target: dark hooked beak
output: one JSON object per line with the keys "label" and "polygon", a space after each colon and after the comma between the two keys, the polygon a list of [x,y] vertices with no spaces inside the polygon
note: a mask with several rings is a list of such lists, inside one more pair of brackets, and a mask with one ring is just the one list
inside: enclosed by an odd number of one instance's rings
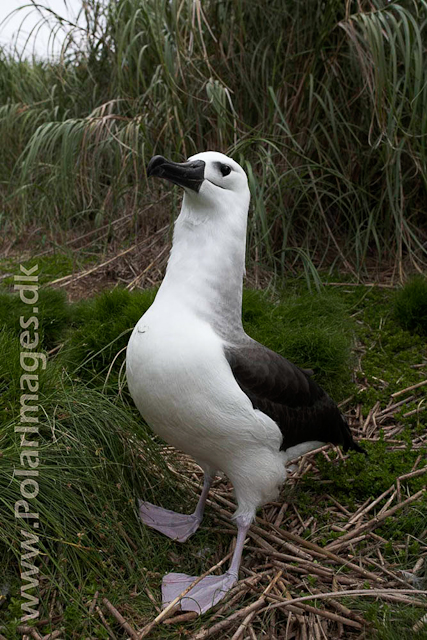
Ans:
{"label": "dark hooked beak", "polygon": [[202,160],[197,160],[180,163],[176,163],[166,159],[162,156],[158,155],[151,159],[147,167],[147,177],[154,176],[162,178],[180,186],[188,188],[198,192],[204,179],[205,162]]}

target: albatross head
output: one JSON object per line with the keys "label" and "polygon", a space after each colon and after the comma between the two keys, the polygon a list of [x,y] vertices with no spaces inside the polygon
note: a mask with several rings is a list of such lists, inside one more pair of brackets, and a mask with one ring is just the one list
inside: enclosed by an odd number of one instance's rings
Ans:
{"label": "albatross head", "polygon": [[202,209],[210,208],[228,210],[237,206],[247,214],[250,196],[246,174],[239,164],[222,153],[211,151],[196,154],[183,163],[175,163],[161,156],[154,156],[150,161],[147,167],[147,175],[159,177],[183,187],[185,191],[185,200],[188,205]]}

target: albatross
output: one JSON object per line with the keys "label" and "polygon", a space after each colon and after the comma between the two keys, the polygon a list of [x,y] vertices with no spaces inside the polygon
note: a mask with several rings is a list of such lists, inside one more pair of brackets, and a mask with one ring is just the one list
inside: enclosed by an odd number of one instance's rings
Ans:
{"label": "albatross", "polygon": [[[153,303],[135,326],[127,347],[127,380],[131,396],[146,422],[165,441],[192,456],[204,472],[204,485],[194,514],[185,515],[139,500],[139,514],[144,523],[174,540],[184,542],[196,531],[201,522],[209,489],[217,472],[223,472],[233,485],[238,506],[233,518],[237,528],[237,541],[229,569],[222,575],[207,575],[181,599],[181,609],[203,613],[224,597],[237,581],[245,539],[258,507],[274,499],[286,477],[286,462],[328,442],[364,453],[354,440],[345,419],[334,402],[306,371],[249,337],[243,329],[241,316],[248,211],[250,199],[247,177],[240,165],[222,153],[209,151],[192,156],[186,162],[176,163],[157,155],[148,164],[147,175],[161,178],[184,188],[181,212],[175,223],[172,246],[165,276]],[[178,596],[195,581],[197,577],[179,573],[168,573],[162,580],[162,595],[164,606]]]}

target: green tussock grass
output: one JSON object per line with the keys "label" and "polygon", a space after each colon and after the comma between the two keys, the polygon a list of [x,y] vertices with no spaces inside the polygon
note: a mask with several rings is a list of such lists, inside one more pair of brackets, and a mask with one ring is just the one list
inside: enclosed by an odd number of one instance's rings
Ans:
{"label": "green tussock grass", "polygon": [[[15,331],[8,330],[3,327],[0,333],[0,389],[2,400],[0,407],[0,426],[4,422],[8,422],[14,415],[19,414],[19,404],[22,391],[20,387],[20,379],[23,372],[20,363],[20,354],[22,350],[19,339]],[[60,377],[60,366],[56,363],[50,362],[49,366],[44,369],[40,366],[38,371],[39,379],[39,389],[42,393],[49,394],[55,387],[57,379]],[[1,426],[0,434],[3,432],[3,427]],[[39,351],[44,352],[43,347]]]}
{"label": "green tussock grass", "polygon": [[[230,153],[248,172],[254,212],[249,225],[250,256],[284,274],[294,270],[294,261],[314,259],[316,266],[338,266],[365,275],[371,263],[394,263],[402,280],[405,271],[426,265],[425,193],[427,148],[424,135],[427,129],[426,3],[409,0],[405,3],[375,0],[370,4],[332,0],[315,8],[293,1],[206,3],[197,20],[191,3],[123,0],[101,3],[89,2],[81,12],[80,46],[66,40],[61,60],[28,60],[0,51],[0,143],[9,152],[0,169],[0,196],[4,204],[0,225],[19,234],[33,223],[53,231],[93,228],[119,219],[126,211],[137,219],[142,202],[147,200],[144,166],[155,152],[179,160],[201,150],[214,149]],[[53,39],[61,23],[61,15],[37,5],[41,21],[48,19]]]}
{"label": "green tussock grass", "polygon": [[423,627],[417,631],[413,631],[413,627],[425,614],[425,609],[418,607],[406,607],[398,603],[391,603],[368,601],[368,598],[359,598],[358,602],[342,600],[347,606],[356,605],[360,611],[367,620],[371,621],[373,628],[369,630],[366,637],[370,640],[426,640],[427,636],[426,630]]}
{"label": "green tussock grass", "polygon": [[[136,498],[140,498],[155,502],[164,499],[165,503],[176,507],[182,498],[180,486],[176,487],[147,429],[135,411],[112,402],[98,391],[74,385],[66,378],[56,381],[56,387],[49,395],[39,394],[40,407],[39,424],[39,495],[31,502],[41,521],[38,564],[47,602],[50,591],[57,590],[61,599],[67,604],[65,618],[69,625],[81,618],[84,611],[83,598],[93,595],[95,588],[113,592],[118,584],[128,584],[128,592],[137,580],[140,588],[143,584],[146,571],[157,572],[167,561],[165,545],[163,561],[155,540],[138,518]],[[12,471],[20,466],[20,449],[18,437],[13,433],[16,418],[2,424],[0,439],[0,470],[2,529],[0,533],[0,555],[13,583],[13,558],[18,559],[20,552],[21,529],[34,533],[31,524],[14,520],[14,503],[21,498],[18,479]],[[6,620],[10,621],[8,637],[13,638],[19,611],[12,600]],[[49,610],[41,603],[41,617],[47,616]]]}
{"label": "green tussock grass", "polygon": [[91,299],[82,301],[73,305],[73,328],[69,335],[62,357],[65,363],[82,378],[96,384],[102,384],[114,360],[113,376],[111,380],[116,380],[118,372],[125,359],[125,349],[135,324],[152,303],[155,296],[155,290],[130,292],[125,289],[117,288],[111,291],[100,294]]}
{"label": "green tussock grass", "polygon": [[[65,292],[51,288],[38,290],[38,301],[34,306],[38,308],[37,316],[39,325],[37,329],[40,347],[46,350],[52,349],[59,343],[71,319],[71,309],[66,300]],[[20,317],[24,325],[32,315],[32,306],[22,302],[19,295],[6,292],[0,292],[0,328],[11,332],[18,337],[22,331]],[[32,322],[28,329],[33,336],[35,330]]]}
{"label": "green tussock grass", "polygon": [[[346,313],[345,308],[335,295],[326,293],[285,294],[274,299],[258,291],[247,290],[244,294],[243,307],[243,320],[246,331],[255,339],[283,355],[300,366],[313,369],[317,380],[339,399],[349,390],[352,334],[353,324]],[[154,300],[155,290],[130,293],[126,290],[117,288],[111,291],[73,305],[72,318],[73,326],[60,357],[82,378],[98,385],[104,378],[110,371],[110,382],[115,381],[125,356],[125,349],[133,327]]]}
{"label": "green tussock grass", "polygon": [[[160,458],[155,459],[155,448],[137,417],[110,402],[97,391],[63,386],[57,389],[49,396],[40,396],[45,414],[39,422],[40,442],[40,493],[33,503],[44,523],[43,546],[50,558],[62,558],[69,568],[69,583],[77,585],[82,575],[71,573],[83,563],[100,578],[111,561],[116,568],[128,559],[129,545],[120,532],[121,522],[128,534],[144,537],[135,514],[135,495],[152,497],[152,484],[147,476],[160,466]],[[19,467],[19,440],[12,431],[16,421],[3,424],[1,441],[2,455],[0,462],[3,487],[7,478],[13,478],[13,469]],[[19,498],[19,479],[15,477],[1,497],[2,510],[7,514]],[[0,542],[15,551],[16,523],[10,528],[3,528]],[[10,512],[6,521],[11,522]]]}
{"label": "green tussock grass", "polygon": [[73,273],[81,271],[90,266],[99,256],[95,256],[90,252],[83,248],[78,251],[73,251],[73,249],[62,245],[59,251],[57,244],[54,248],[54,252],[50,253],[51,242],[44,235],[40,243],[40,248],[45,248],[46,254],[38,255],[33,258],[21,257],[18,264],[16,258],[4,257],[0,257],[0,271],[3,276],[1,283],[2,289],[7,286],[13,292],[14,280],[14,276],[20,273],[19,269],[21,265],[28,270],[37,265],[38,284],[48,286],[51,282],[64,276],[68,276]]}
{"label": "green tussock grass", "polygon": [[[349,389],[350,382],[351,346],[354,327],[342,302],[333,294],[327,292],[295,294],[291,292],[272,297],[259,291],[245,290],[243,304],[243,324],[249,335],[302,367],[313,369],[318,382],[340,399]],[[110,382],[115,383],[125,357],[125,349],[133,327],[154,300],[156,290],[130,292],[119,288],[73,304],[67,304],[62,292],[48,288],[40,290],[40,307],[41,345],[48,350],[60,342],[65,344],[60,353],[60,362],[81,378],[96,385],[103,384],[109,371],[111,376]],[[3,292],[0,299],[0,322],[18,335],[20,331],[19,321],[23,305],[15,295]]]}
{"label": "green tussock grass", "polygon": [[[174,507],[181,496],[179,487],[175,488],[155,442],[136,410],[120,399],[110,400],[92,385],[90,389],[73,379],[65,369],[65,358],[49,358],[46,370],[39,368],[38,411],[39,423],[39,494],[32,503],[43,524],[40,534],[38,566],[44,581],[40,583],[47,599],[56,588],[67,605],[64,617],[71,626],[83,615],[83,598],[92,596],[97,588],[114,589],[117,582],[135,584],[145,570],[156,571],[159,565],[159,554],[154,552],[153,544],[137,515],[136,498],[155,501],[166,491],[165,502]],[[17,524],[13,511],[15,502],[21,498],[18,479],[13,470],[20,467],[20,440],[13,427],[19,422],[22,371],[20,365],[19,316],[29,313],[17,294],[2,293],[2,328],[0,335],[0,388],[2,395],[0,419],[0,484],[1,488],[0,509],[3,526],[0,535],[0,563],[5,568],[4,577],[13,595],[16,582],[16,561],[20,553],[21,527],[27,531],[24,520]],[[50,289],[40,289],[39,318],[46,330],[41,332],[40,352],[67,339],[75,324],[71,322],[76,305],[66,305],[63,293]],[[12,597],[4,615],[8,637],[16,638],[15,629],[21,615],[19,597]],[[101,630],[99,637],[103,637],[102,626],[92,620],[86,632]],[[41,616],[47,616],[49,611],[41,606]],[[109,304],[104,302],[103,313]]]}
{"label": "green tussock grass", "polygon": [[343,303],[335,294],[324,290],[319,293],[304,292],[303,288],[297,294],[290,288],[274,299],[259,291],[245,291],[243,302],[243,322],[245,329],[250,336],[303,368],[312,369],[318,382],[337,399],[343,398],[351,387],[351,349],[354,327]]}
{"label": "green tussock grass", "polygon": [[422,276],[412,278],[396,295],[394,305],[394,314],[401,326],[405,329],[427,335],[427,278]]}
{"label": "green tussock grass", "polygon": [[[66,538],[71,530],[76,531],[75,526],[79,521],[83,529],[97,531],[101,519],[95,527],[93,517],[98,510],[98,519],[103,509],[117,511],[122,502],[134,513],[135,491],[146,496],[157,481],[148,482],[149,472],[165,473],[165,468],[146,427],[135,410],[126,402],[110,400],[97,389],[87,387],[72,380],[60,362],[50,359],[46,369],[38,368],[38,388],[40,447],[40,479],[42,500],[37,505],[47,522],[51,516],[60,516],[63,523],[57,530]],[[0,383],[5,406],[0,434],[0,467],[2,471],[1,486],[5,486],[7,477],[13,477],[13,467],[19,465],[20,441],[13,428],[19,421],[20,398],[22,391],[20,384],[21,369],[18,355],[22,351],[18,338],[9,331],[0,333]],[[8,487],[9,494],[3,494],[2,507],[6,510],[14,504],[18,489],[16,478]],[[3,542],[12,544],[14,532],[2,530]],[[70,503],[70,509],[62,514],[61,503]],[[52,536],[54,527],[59,522],[53,521],[51,531]],[[96,552],[96,542],[91,552]]]}

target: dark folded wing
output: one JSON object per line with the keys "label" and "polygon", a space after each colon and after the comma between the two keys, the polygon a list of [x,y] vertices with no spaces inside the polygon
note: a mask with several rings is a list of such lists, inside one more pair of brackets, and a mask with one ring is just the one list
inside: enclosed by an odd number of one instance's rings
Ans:
{"label": "dark folded wing", "polygon": [[250,399],[254,408],[261,410],[276,422],[283,434],[282,450],[303,442],[314,441],[330,442],[343,445],[345,451],[350,448],[363,451],[354,441],[346,421],[333,401],[328,395],[310,376],[311,372],[300,368],[281,356],[253,340],[249,340],[244,345],[225,347],[225,355],[235,378],[240,387]]}

